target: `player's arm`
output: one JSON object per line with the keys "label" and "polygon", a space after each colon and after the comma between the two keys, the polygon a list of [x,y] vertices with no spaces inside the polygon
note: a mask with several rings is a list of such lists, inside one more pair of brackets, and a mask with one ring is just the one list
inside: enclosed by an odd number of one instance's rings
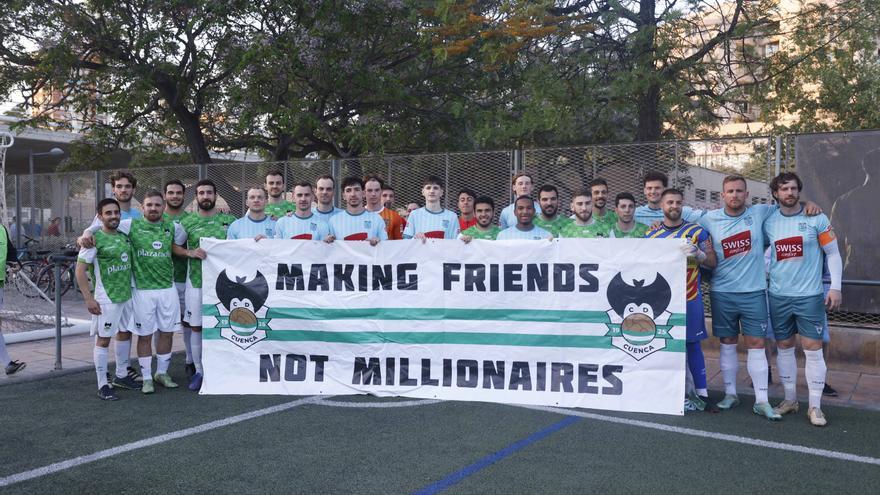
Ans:
{"label": "player's arm", "polygon": [[95,299],[90,288],[87,272],[88,267],[92,265],[96,256],[97,252],[96,248],[85,248],[81,249],[77,261],[77,265],[75,271],[75,277],[81,293],[86,304],[87,309],[91,315],[101,315],[101,309],[99,304]]}
{"label": "player's arm", "polygon": [[381,241],[388,241],[388,236],[383,219],[376,227],[376,232],[374,232],[375,236],[369,240],[370,246],[375,246]]}
{"label": "player's arm", "polygon": [[825,299],[825,304],[828,309],[832,311],[838,310],[842,302],[842,292],[841,294],[842,282],[843,264],[839,251],[838,242],[833,230],[829,225],[827,229],[819,235],[819,241],[825,255],[830,275],[831,281],[830,288]]}
{"label": "player's arm", "polygon": [[[77,245],[82,248],[90,248],[94,247],[94,234],[104,226],[101,224],[93,224],[85,229],[82,234],[76,241]],[[129,234],[131,226],[132,219],[121,220],[117,228],[118,231],[125,234]]]}
{"label": "player's arm", "polygon": [[701,265],[702,266],[708,268],[715,268],[717,265],[717,254],[714,249],[711,238],[707,233],[706,239],[701,242],[698,249],[704,253],[705,257],[700,261],[699,257],[697,258]]}

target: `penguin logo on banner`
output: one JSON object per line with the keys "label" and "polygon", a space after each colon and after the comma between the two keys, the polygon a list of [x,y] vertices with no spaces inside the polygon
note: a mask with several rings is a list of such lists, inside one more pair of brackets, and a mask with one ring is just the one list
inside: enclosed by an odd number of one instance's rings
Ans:
{"label": "penguin logo on banner", "polygon": [[612,280],[607,288],[606,295],[611,308],[607,312],[610,322],[607,324],[610,330],[606,335],[612,337],[612,346],[621,350],[635,359],[640,360],[666,347],[666,340],[673,338],[668,334],[671,327],[668,323],[670,315],[667,308],[671,300],[671,289],[667,281],[658,273],[653,281],[646,286],[645,279],[626,282],[619,272]]}
{"label": "penguin logo on banner", "polygon": [[216,305],[219,314],[217,327],[221,329],[221,336],[244,350],[267,337],[269,319],[264,317],[268,309],[265,305],[269,292],[268,284],[262,273],[257,271],[254,277],[235,277],[235,281],[229,279],[225,269],[218,276],[215,286],[215,290],[220,303]]}

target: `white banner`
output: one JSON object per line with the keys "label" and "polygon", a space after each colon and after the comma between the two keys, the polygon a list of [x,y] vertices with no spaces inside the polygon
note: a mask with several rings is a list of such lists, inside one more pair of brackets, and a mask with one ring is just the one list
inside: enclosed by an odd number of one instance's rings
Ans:
{"label": "white banner", "polygon": [[457,240],[402,241],[380,242],[375,248],[364,242],[332,242],[275,240],[201,241],[209,256],[203,264],[203,394],[272,394],[317,395],[361,394],[562,406],[683,415],[685,371],[685,259],[675,239],[563,239],[551,241],[474,241],[467,245]]}

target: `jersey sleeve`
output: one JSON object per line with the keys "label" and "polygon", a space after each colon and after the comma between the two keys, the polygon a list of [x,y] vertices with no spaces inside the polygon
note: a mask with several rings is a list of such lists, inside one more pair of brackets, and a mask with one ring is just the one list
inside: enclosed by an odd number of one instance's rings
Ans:
{"label": "jersey sleeve", "polygon": [[235,240],[240,238],[239,227],[240,223],[236,221],[231,223],[228,228],[226,238],[230,240]]}
{"label": "jersey sleeve", "polygon": [[699,223],[700,219],[703,217],[706,212],[703,210],[698,210],[691,208],[685,205],[682,210],[682,216],[685,221],[695,223]]}
{"label": "jersey sleeve", "polygon": [[445,237],[447,239],[456,239],[461,231],[459,222],[457,218],[454,218],[455,221],[451,221],[449,225],[446,230]]}
{"label": "jersey sleeve", "polygon": [[131,231],[132,219],[128,219],[120,221],[119,225],[117,228],[118,231],[124,234],[128,235]]}
{"label": "jersey sleeve", "polygon": [[97,214],[96,214],[92,222],[89,227],[90,229],[97,226],[99,229],[102,225],[102,223],[99,218]]}
{"label": "jersey sleeve", "polygon": [[374,215],[379,219],[375,227],[376,233],[376,237],[381,241],[388,241],[388,236],[385,224],[383,219],[377,214]]}
{"label": "jersey sleeve", "polygon": [[825,214],[821,214],[814,217],[818,240],[820,246],[825,246],[836,240],[836,237],[828,218]]}
{"label": "jersey sleeve", "polygon": [[505,207],[501,212],[499,216],[499,227],[503,230],[504,230],[509,227],[508,222],[506,217],[507,207]]}
{"label": "jersey sleeve", "polygon": [[90,248],[81,248],[78,254],[78,262],[89,264],[93,264],[97,254],[97,248],[94,247]]}
{"label": "jersey sleeve", "polygon": [[326,222],[320,222],[320,220],[317,224],[317,229],[314,241],[315,240],[324,240],[330,235],[329,226]]}

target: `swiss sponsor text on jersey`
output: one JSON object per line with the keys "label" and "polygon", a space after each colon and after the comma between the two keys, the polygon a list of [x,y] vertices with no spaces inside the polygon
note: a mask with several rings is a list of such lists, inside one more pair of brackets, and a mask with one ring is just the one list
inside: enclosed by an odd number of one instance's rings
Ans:
{"label": "swiss sponsor text on jersey", "polygon": [[723,239],[721,243],[723,250],[723,255],[725,259],[741,254],[748,253],[751,249],[752,242],[750,229],[745,231],[738,233]]}
{"label": "swiss sponsor text on jersey", "polygon": [[803,238],[799,236],[792,237],[776,240],[774,244],[774,248],[776,255],[776,261],[782,261],[797,258],[802,258],[804,254],[803,249]]}

